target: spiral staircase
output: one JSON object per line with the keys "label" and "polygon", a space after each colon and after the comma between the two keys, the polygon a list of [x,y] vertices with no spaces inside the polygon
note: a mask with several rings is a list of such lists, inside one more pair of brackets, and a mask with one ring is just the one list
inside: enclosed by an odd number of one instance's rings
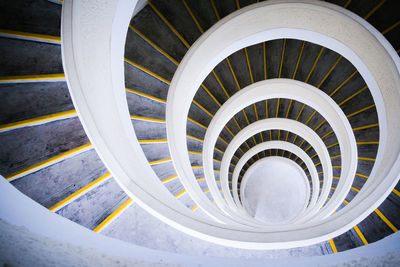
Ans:
{"label": "spiral staircase", "polygon": [[[198,49],[202,43],[195,40],[212,36],[212,30],[234,18],[237,10],[249,11],[258,1],[207,1],[181,0],[167,1],[151,0],[132,18],[127,31],[124,56],[126,99],[133,128],[145,158],[164,189],[178,207],[200,222],[228,225],[230,230],[255,233],[282,230],[289,232],[310,221],[316,224],[343,213],[376,173],[378,159],[389,147],[381,145],[384,133],[376,99],[366,80],[351,60],[327,47],[302,39],[279,37],[245,46],[218,61],[200,82],[188,104],[188,113],[180,106],[178,89],[172,93],[169,86],[177,88],[190,59],[189,48]],[[84,109],[72,101],[64,73],[61,43],[61,25],[62,1],[30,1],[1,1],[0,32],[0,110],[0,174],[17,189],[49,210],[93,231],[146,247],[169,251],[199,255],[210,249],[211,256],[271,257],[273,248],[285,249],[278,252],[301,256],[337,253],[375,242],[397,231],[400,226],[400,189],[396,176],[387,198],[350,228],[310,242],[270,246],[264,239],[226,238],[206,231],[198,235],[186,225],[181,233],[165,223],[176,226],[169,218],[161,221],[146,212],[150,205],[128,188],[127,184],[113,176],[105,165],[107,160],[90,141],[78,115]],[[286,158],[303,170],[308,190],[303,212],[291,224],[271,226],[253,218],[244,207],[247,173],[264,158]],[[369,23],[385,37],[398,54],[400,50],[398,1],[333,0],[327,2],[350,11]],[[335,121],[328,109],[320,110],[301,92],[302,88],[320,96],[335,108],[343,122]],[[294,97],[284,87],[298,88],[299,93]],[[186,235],[194,232],[201,240]],[[342,129],[351,129],[351,134],[345,134]],[[385,122],[387,129],[393,126]],[[259,251],[243,248],[264,249]]]}

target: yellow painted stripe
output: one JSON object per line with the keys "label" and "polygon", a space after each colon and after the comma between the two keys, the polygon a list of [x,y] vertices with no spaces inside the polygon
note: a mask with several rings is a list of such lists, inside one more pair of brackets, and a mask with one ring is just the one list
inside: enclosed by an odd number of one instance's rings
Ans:
{"label": "yellow painted stripe", "polygon": [[283,44],[281,56],[280,66],[278,76],[278,78],[281,78],[281,75],[283,63],[284,56],[286,43],[286,39],[284,39],[283,42]]}
{"label": "yellow painted stripe", "polygon": [[[244,109],[242,111],[244,115],[245,119],[247,123],[247,125],[250,125],[250,123],[248,119],[247,115]],[[257,144],[257,143],[254,136],[252,136],[252,138],[255,144]]]}
{"label": "yellow painted stripe", "polygon": [[93,181],[84,187],[75,192],[66,198],[62,200],[48,209],[51,211],[53,211],[57,210],[63,206],[70,201],[82,195],[101,182],[111,177],[111,174],[109,172],[107,173]]}
{"label": "yellow painted stripe", "polygon": [[65,79],[65,75],[63,74],[44,74],[42,75],[33,75],[13,76],[8,76],[0,77],[0,83],[13,82],[37,82],[46,81],[61,80]]}
{"label": "yellow painted stripe", "polygon": [[195,169],[202,168],[204,167],[202,166],[190,166]]}
{"label": "yellow painted stripe", "polygon": [[196,209],[200,206],[196,205],[192,208],[192,211],[196,210]]}
{"label": "yellow painted stripe", "polygon": [[354,187],[351,187],[351,189],[357,192],[360,192],[360,190]]}
{"label": "yellow painted stripe", "polygon": [[305,124],[308,125],[308,124],[313,117],[316,113],[318,111],[315,110],[306,122]]}
{"label": "yellow painted stripe", "polygon": [[225,125],[224,128],[228,130],[228,131],[232,136],[233,138],[235,136],[231,130],[226,126],[228,125]]}
{"label": "yellow painted stripe", "polygon": [[132,203],[132,199],[129,199],[126,201],[112,213],[102,222],[94,229],[93,230],[94,232],[98,232],[104,228],[106,226],[117,216],[121,213]]}
{"label": "yellow painted stripe", "polygon": [[399,198],[400,196],[400,192],[398,190],[394,189],[393,188],[393,193],[395,193]]}
{"label": "yellow painted stripe", "polygon": [[329,132],[320,138],[322,139],[326,138],[326,137],[332,133],[333,133],[333,130]]}
{"label": "yellow painted stripe", "polygon": [[339,56],[335,63],[334,64],[330,69],[328,72],[323,78],[317,87],[318,88],[322,87],[321,86],[329,76],[331,73],[335,68],[342,58],[342,56]]}
{"label": "yellow painted stripe", "polygon": [[373,158],[362,157],[358,157],[359,160],[371,161],[375,161],[375,159]]}
{"label": "yellow painted stripe", "polygon": [[379,3],[378,4],[378,5],[373,8],[364,18],[366,20],[380,8],[386,1],[387,0],[383,0]]}
{"label": "yellow painted stripe", "polygon": [[178,177],[178,175],[174,175],[172,176],[167,178],[161,181],[163,183],[167,182],[173,179]]}
{"label": "yellow painted stripe", "polygon": [[138,95],[143,96],[150,99],[157,101],[157,102],[166,103],[166,101],[162,99],[146,94],[132,89],[126,88],[126,90],[130,92]]}
{"label": "yellow painted stripe", "polygon": [[190,15],[195,23],[197,27],[201,33],[204,33],[204,30],[203,29],[195,17],[192,11],[189,7],[185,0],[182,0],[182,2]]}
{"label": "yellow painted stripe", "polygon": [[280,102],[280,98],[278,98],[277,101],[276,115],[275,117],[277,118],[278,116],[279,106]]}
{"label": "yellow painted stripe", "polygon": [[383,35],[390,31],[396,27],[400,25],[400,20],[398,21],[394,24],[389,27],[382,32]]}
{"label": "yellow painted stripe", "polygon": [[[214,147],[214,149],[221,153],[225,153],[224,152],[216,147]],[[235,154],[234,157],[238,159],[238,158]]]}
{"label": "yellow painted stripe", "polygon": [[47,122],[56,120],[60,120],[71,116],[75,116],[77,111],[73,110],[68,110],[70,111],[66,111],[43,116],[25,120],[11,123],[2,125],[0,125],[0,132],[6,130],[8,130],[25,126],[37,124],[43,122]]}
{"label": "yellow painted stripe", "polygon": [[323,120],[314,130],[315,131],[321,127],[326,121],[327,120]]}
{"label": "yellow painted stripe", "polygon": [[170,158],[166,158],[168,159],[163,159],[149,162],[150,166],[151,165],[167,162],[173,160]]}
{"label": "yellow painted stripe", "polygon": [[318,55],[308,75],[305,81],[305,83],[307,83],[309,79],[317,64],[321,56],[323,51],[324,51],[325,47],[322,47],[320,50]]}
{"label": "yellow painted stripe", "polygon": [[341,166],[332,166],[332,168],[341,168]]}
{"label": "yellow painted stripe", "polygon": [[193,154],[202,155],[202,153],[200,152],[192,151],[188,151],[188,153]]}
{"label": "yellow painted stripe", "polygon": [[192,139],[202,142],[203,142],[203,140],[193,136],[187,135],[185,136]]}
{"label": "yellow painted stripe", "polygon": [[125,57],[125,61],[132,65],[133,66],[154,77],[159,80],[169,85],[170,85],[171,82],[168,80],[155,73],[140,65],[126,58]]}
{"label": "yellow painted stripe", "polygon": [[204,191],[203,192],[203,193],[207,193],[211,191],[208,189]]}
{"label": "yellow painted stripe", "polygon": [[235,0],[237,9],[239,10],[240,9],[239,0]]}
{"label": "yellow painted stripe", "polygon": [[165,139],[160,139],[156,140],[139,140],[137,141],[141,144],[152,143],[165,143],[168,141]]}
{"label": "yellow painted stripe", "polygon": [[297,117],[296,116],[296,120],[297,122],[304,109],[305,105],[304,103],[303,105]]}
{"label": "yellow painted stripe", "polygon": [[369,177],[367,176],[362,174],[356,173],[356,175],[367,179]]}
{"label": "yellow painted stripe", "polygon": [[238,123],[234,115],[233,119],[239,129],[242,130],[242,129]]}
{"label": "yellow painted stripe", "polygon": [[180,196],[186,192],[186,191],[184,188],[183,190],[175,195],[176,198],[180,197]]}
{"label": "yellow painted stripe", "polygon": [[330,94],[328,95],[331,97],[340,89],[356,74],[359,72],[357,70],[355,71],[345,80]]}
{"label": "yellow painted stripe", "polygon": [[[267,79],[266,64],[266,51],[265,44],[267,43],[263,42],[263,55],[264,71],[264,77],[265,81]],[[268,114],[267,112],[266,114]]]}
{"label": "yellow painted stripe", "polygon": [[30,33],[24,32],[15,31],[3,29],[0,29],[0,35],[9,37],[14,38],[16,37],[21,38],[33,40],[40,41],[48,42],[61,43],[61,37],[47,35]]}
{"label": "yellow painted stripe", "polygon": [[196,181],[206,180],[205,179],[205,177],[200,177],[202,178],[197,178]]}
{"label": "yellow painted stripe", "polygon": [[193,103],[199,107],[201,109],[212,118],[214,117],[212,114],[201,105],[196,101],[193,99]]}
{"label": "yellow painted stripe", "polygon": [[338,177],[334,176],[331,178],[336,179],[341,179]]}
{"label": "yellow painted stripe", "polygon": [[335,143],[331,145],[327,146],[327,148],[330,148],[339,144],[337,143],[339,142]]}
{"label": "yellow painted stripe", "polygon": [[304,140],[300,143],[299,147],[301,148],[305,141],[305,139],[302,139]]}
{"label": "yellow painted stripe", "polygon": [[378,216],[391,228],[393,232],[397,232],[399,230],[382,214],[377,208],[375,211]]}
{"label": "yellow painted stripe", "polygon": [[69,156],[75,153],[77,153],[87,148],[91,147],[91,142],[87,144],[83,145],[53,157],[46,160],[33,165],[29,167],[23,169],[10,175],[5,177],[7,179],[5,180],[10,180],[28,173],[31,172],[38,170],[44,166],[52,164]]}
{"label": "yellow painted stripe", "polygon": [[338,155],[330,157],[332,159],[338,158],[342,156],[341,155]]}
{"label": "yellow painted stripe", "polygon": [[215,14],[218,20],[220,20],[221,19],[215,5],[214,0],[211,0],[211,3]]}
{"label": "yellow painted stripe", "polygon": [[155,12],[163,21],[170,29],[181,41],[187,48],[190,48],[190,46],[189,44],[170,23],[161,13],[154,5],[150,0],[147,1],[150,6]]}
{"label": "yellow painted stripe", "polygon": [[345,3],[344,8],[347,8],[350,4],[352,0],[349,0]]}
{"label": "yellow painted stripe", "polygon": [[375,107],[375,104],[373,104],[360,110],[352,113],[346,116],[348,118],[358,114],[362,112],[372,108]]}
{"label": "yellow painted stripe", "polygon": [[189,117],[188,116],[188,120],[193,123],[205,129],[207,129],[207,127],[194,120]]}
{"label": "yellow painted stripe", "polygon": [[[230,96],[229,95],[226,90],[221,81],[213,69],[212,72],[218,83],[228,99],[229,99]],[[228,58],[227,59],[228,61]]]}
{"label": "yellow painted stripe", "polygon": [[338,252],[333,240],[334,239],[330,239],[329,242],[332,249],[333,253],[337,253]]}
{"label": "yellow painted stripe", "polygon": [[[293,101],[292,98],[289,103],[289,104],[286,114],[285,118],[288,118],[289,111]],[[288,136],[289,131],[287,134]],[[287,138],[286,139],[287,141]]]}
{"label": "yellow painted stripe", "polygon": [[229,58],[227,56],[226,60],[228,64],[228,66],[234,79],[236,85],[238,90],[242,89],[241,88],[239,84],[236,76],[231,65]]}
{"label": "yellow painted stripe", "polygon": [[346,200],[344,200],[344,203],[348,204],[350,203]]}
{"label": "yellow painted stripe", "polygon": [[374,144],[379,144],[379,141],[368,141],[366,142],[356,142],[357,145],[361,145]]}
{"label": "yellow painted stripe", "polygon": [[353,98],[364,91],[369,87],[365,86],[359,90],[355,93],[344,100],[340,103],[339,102],[339,106],[341,106],[345,103]]}
{"label": "yellow painted stripe", "polygon": [[375,124],[368,125],[356,128],[353,128],[353,131],[361,130],[370,128],[374,127],[379,126],[379,123],[375,123]]}
{"label": "yellow painted stripe", "polygon": [[354,226],[354,230],[355,230],[357,234],[360,238],[364,244],[365,245],[369,244],[368,243],[364,236],[359,229],[358,226]]}
{"label": "yellow painted stripe", "polygon": [[141,120],[144,121],[157,122],[161,123],[165,123],[165,120],[156,119],[154,118],[150,118],[138,116],[131,115],[131,117],[130,115],[131,119]]}
{"label": "yellow painted stripe", "polygon": [[[287,131],[286,138],[285,137],[285,142],[287,142],[289,134],[289,131]],[[282,154],[283,156],[284,151]],[[265,155],[265,150],[264,153]]]}
{"label": "yellow painted stripe", "polygon": [[210,96],[218,105],[220,108],[221,106],[221,104],[215,97],[208,89],[204,84],[201,85],[202,87]]}
{"label": "yellow painted stripe", "polygon": [[302,45],[297,61],[294,72],[292,78],[293,79],[294,79],[298,69],[299,63],[301,59],[305,44],[305,41],[303,41]]}
{"label": "yellow painted stripe", "polygon": [[131,25],[129,25],[130,29],[131,29],[143,39],[158,51],[172,62],[176,65],[179,65],[179,62],[177,61],[168,54],[157,45],[153,42],[137,29],[135,28]]}
{"label": "yellow painted stripe", "polygon": [[248,55],[248,53],[247,48],[244,48],[246,58],[248,70],[249,70],[249,74],[251,81],[251,83],[254,83],[254,81],[251,68],[250,61]]}

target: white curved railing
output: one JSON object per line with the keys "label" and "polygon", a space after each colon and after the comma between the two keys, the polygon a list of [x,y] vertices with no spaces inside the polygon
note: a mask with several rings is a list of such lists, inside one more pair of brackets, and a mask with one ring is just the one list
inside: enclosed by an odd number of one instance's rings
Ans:
{"label": "white curved railing", "polygon": [[[259,144],[253,147],[242,156],[234,170],[232,178],[232,188],[238,188],[233,186],[234,182],[238,180],[240,170],[251,157],[262,151],[270,149],[280,149],[288,151],[293,153],[299,157],[303,161],[310,172],[312,179],[312,183],[314,188],[313,192],[317,192],[319,189],[319,181],[317,172],[316,168],[313,163],[309,156],[301,149],[297,146],[293,144],[287,142],[279,141],[272,141]],[[303,175],[303,179],[305,179],[306,196],[305,198],[303,210],[292,220],[289,223],[295,222],[297,218],[303,215],[307,208],[312,208],[315,204],[316,196],[313,203],[308,203],[310,196],[310,188],[309,181],[307,177],[301,168],[295,163],[292,163],[298,167],[295,168],[300,168],[300,171]],[[240,185],[240,195],[244,197],[244,190],[246,186],[247,181],[246,177],[248,169]],[[235,205],[244,212],[242,202],[238,200]],[[233,190],[234,193],[237,197],[237,191]],[[290,162],[292,160],[286,159]],[[314,196],[318,195],[314,193]],[[255,164],[259,162],[258,160]]]}
{"label": "white curved railing", "polygon": [[[135,3],[127,0],[111,1],[76,1],[66,0],[63,5],[62,30],[62,48],[64,69],[73,101],[86,132],[100,157],[126,193],[151,214],[180,230],[197,237],[224,245],[251,249],[284,248],[308,245],[326,240],[344,232],[363,219],[384,200],[398,180],[400,145],[397,135],[400,129],[400,123],[397,118],[399,111],[399,60],[395,52],[381,35],[362,19],[345,10],[327,3],[307,1],[301,3],[290,1],[269,1],[244,8],[225,18],[215,25],[196,42],[185,56],[174,76],[167,99],[167,132],[171,155],[179,177],[192,198],[218,222],[205,220],[195,215],[173,198],[161,183],[148,163],[138,142],[130,120],[125,93],[124,82],[123,55],[126,33]],[[218,62],[239,49],[260,42],[277,38],[294,38],[316,43],[331,49],[346,57],[358,70],[371,90],[378,112],[380,124],[380,146],[377,159],[369,180],[349,205],[338,214],[334,214],[321,221],[314,221],[283,227],[255,227],[242,224],[239,218],[230,217],[212,205],[197,188],[192,171],[188,172],[186,166],[190,166],[185,142],[186,120],[191,101],[197,89],[206,76]],[[318,215],[323,218],[330,214],[331,209],[325,208]]]}
{"label": "white curved railing", "polygon": [[[219,193],[215,181],[212,162],[214,146],[221,131],[228,121],[238,112],[246,107],[262,100],[276,98],[286,98],[296,100],[309,106],[318,111],[325,118],[336,134],[341,152],[342,166],[341,178],[338,183],[337,190],[334,195],[324,209],[329,211],[328,214],[334,212],[338,206],[342,203],[350,189],[354,179],[358,160],[357,157],[357,149],[354,135],[351,127],[344,113],[334,101],[322,91],[312,86],[302,82],[286,79],[271,79],[255,83],[241,90],[235,94],[222,105],[211,121],[204,139],[203,150],[203,161],[205,176],[210,189],[217,202],[224,202]],[[310,132],[318,143],[312,142],[303,136],[302,137],[312,145],[320,157],[324,173],[324,181],[321,196],[315,209],[315,213],[321,208],[328,196],[332,183],[332,171],[329,154],[323,142],[312,129],[304,125],[302,125],[306,131]],[[248,138],[255,134],[250,135],[246,133],[251,127],[251,125],[242,130],[245,137],[241,137],[242,131],[237,134],[230,143],[224,154],[224,159],[226,154],[229,161],[238,147]],[[235,204],[229,200],[229,189],[227,186],[227,180],[221,180],[224,194],[232,208]],[[276,125],[274,129],[281,129],[298,133],[291,129],[295,125],[294,121],[289,128],[283,128],[285,125]],[[317,147],[324,147],[325,149],[318,150]],[[224,177],[227,177],[227,173],[223,173]],[[318,215],[315,219],[321,219]]]}

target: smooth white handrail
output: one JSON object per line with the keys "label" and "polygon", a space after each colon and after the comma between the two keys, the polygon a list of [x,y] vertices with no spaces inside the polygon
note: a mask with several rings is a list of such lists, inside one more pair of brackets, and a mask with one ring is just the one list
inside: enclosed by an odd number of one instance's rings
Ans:
{"label": "smooth white handrail", "polygon": [[[217,204],[224,210],[225,202],[219,193],[215,180],[212,161],[214,147],[218,137],[224,126],[235,114],[246,107],[258,102],[266,99],[281,98],[293,99],[309,106],[318,111],[332,128],[336,135],[341,152],[342,164],[342,168],[340,178],[337,187],[338,188],[324,209],[328,211],[328,215],[334,212],[342,203],[350,189],[354,179],[358,163],[356,142],[351,126],[342,110],[327,94],[311,85],[299,81],[288,79],[272,79],[261,81],[248,86],[237,92],[223,104],[214,116],[209,125],[204,139],[203,148],[203,163],[205,176],[210,190]],[[316,151],[320,158],[324,172],[324,180],[322,192],[314,211],[317,212],[324,204],[329,194],[332,182],[332,168],[328,169],[327,161],[331,164],[328,152],[325,147],[326,154],[322,154],[322,150]],[[227,164],[224,160],[226,154],[231,153],[230,158],[236,150],[235,148],[232,152],[234,140],[240,146],[249,136],[243,140],[237,141],[238,136],[246,134],[247,129],[251,128],[252,124],[243,129],[233,138],[225,152],[223,157],[222,164]],[[230,197],[227,181],[221,177],[221,184],[224,195],[231,209],[234,209],[234,204]],[[324,143],[312,129],[299,122],[316,139],[318,138],[320,146],[326,147]],[[276,125],[274,129],[280,129],[288,131],[294,131],[289,128],[281,128],[285,125]],[[306,138],[305,139],[316,149],[315,145]],[[322,219],[318,215],[312,219]]]}
{"label": "smooth white handrail", "polygon": [[[256,154],[262,151],[270,149],[281,149],[295,154],[304,162],[310,173],[312,185],[313,185],[313,196],[317,195],[315,189],[315,183],[319,191],[319,180],[316,168],[311,159],[303,150],[294,144],[282,141],[270,141],[268,142],[261,143],[253,147],[242,156],[236,166],[233,173],[232,178],[232,191],[236,191],[238,178],[239,178],[240,171],[248,160]],[[293,164],[297,165],[304,177],[305,181],[306,193],[305,204],[301,212],[292,220],[287,224],[294,223],[297,219],[303,215],[306,210],[311,208],[315,205],[315,201],[308,206],[308,201],[310,197],[310,188],[309,181],[303,170],[295,163]],[[244,195],[244,190],[247,183],[244,176],[240,185],[240,191],[242,198]],[[245,211],[241,201],[235,198],[236,203],[238,208]],[[233,187],[234,181],[236,181],[236,187]]]}
{"label": "smooth white handrail", "polygon": [[[362,75],[373,95],[379,115],[381,139],[375,169],[365,187],[346,208],[322,221],[306,223],[288,230],[284,228],[258,231],[242,225],[224,224],[202,219],[182,205],[164,188],[149,165],[137,140],[130,119],[125,95],[123,55],[126,35],[135,1],[121,0],[72,1],[66,0],[63,4],[62,29],[62,43],[63,65],[71,95],[81,121],[94,147],[107,167],[126,193],[147,211],[175,228],[202,239],[224,245],[251,249],[286,248],[314,244],[341,234],[363,219],[385,199],[397,181],[400,170],[399,158],[400,144],[397,134],[400,130],[399,113],[399,60],[393,49],[388,47],[383,38],[365,22],[344,9],[320,2],[293,3],[293,1],[269,1],[244,8],[219,21],[193,45],[180,64],[172,82],[167,101],[167,132],[171,152],[176,148],[176,138],[185,143],[186,122],[188,108],[198,87],[213,67],[228,55],[241,48],[263,41],[279,38],[297,38],[317,43],[338,52],[352,62]],[[189,165],[188,160],[178,161],[175,154],[173,159],[181,174],[180,164]],[[172,119],[175,112],[181,113],[183,117]],[[183,86],[187,93],[175,89]],[[170,100],[181,93],[180,99]],[[191,175],[180,178],[190,180]],[[193,69],[193,64],[197,65],[198,69]],[[386,141],[391,146],[386,148]]]}

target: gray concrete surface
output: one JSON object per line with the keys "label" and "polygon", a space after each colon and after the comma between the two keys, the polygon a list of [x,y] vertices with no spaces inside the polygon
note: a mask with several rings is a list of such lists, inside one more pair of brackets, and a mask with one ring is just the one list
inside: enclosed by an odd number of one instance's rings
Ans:
{"label": "gray concrete surface", "polygon": [[106,181],[64,207],[56,212],[58,214],[87,228],[93,229],[106,219],[110,214],[124,203],[129,198],[112,177]]}
{"label": "gray concrete surface", "polygon": [[30,126],[6,132],[0,133],[0,174],[5,176],[35,164],[82,145],[89,142],[78,118],[73,118],[55,121],[37,126]]}
{"label": "gray concrete surface", "polygon": [[60,45],[21,40],[0,37],[0,54],[2,55],[0,59],[0,76],[36,75],[39,74],[59,74],[63,72],[61,57],[61,49]]}
{"label": "gray concrete surface", "polygon": [[16,84],[0,84],[0,124],[5,124],[46,115],[74,109],[66,82],[38,82],[29,84],[24,83]]}
{"label": "gray concrete surface", "polygon": [[31,33],[43,34],[56,36],[60,36],[61,6],[50,2],[46,0],[27,1],[23,0],[15,0],[11,1],[0,1],[0,28]]}
{"label": "gray concrete surface", "polygon": [[103,230],[102,234],[132,243],[145,247],[165,251],[192,256],[211,257],[220,257],[240,259],[280,259],[288,257],[313,256],[329,254],[325,248],[327,244],[319,244],[303,248],[290,249],[286,250],[267,250],[261,251],[230,248],[217,245],[203,241],[185,234],[163,223],[146,212],[137,205],[133,205],[117,218],[110,226]]}
{"label": "gray concrete surface", "polygon": [[14,186],[26,195],[47,208],[49,208],[72,194],[106,173],[107,173],[107,170],[93,148],[91,150],[81,153],[73,157],[64,160],[33,173],[25,176],[12,182]]}

